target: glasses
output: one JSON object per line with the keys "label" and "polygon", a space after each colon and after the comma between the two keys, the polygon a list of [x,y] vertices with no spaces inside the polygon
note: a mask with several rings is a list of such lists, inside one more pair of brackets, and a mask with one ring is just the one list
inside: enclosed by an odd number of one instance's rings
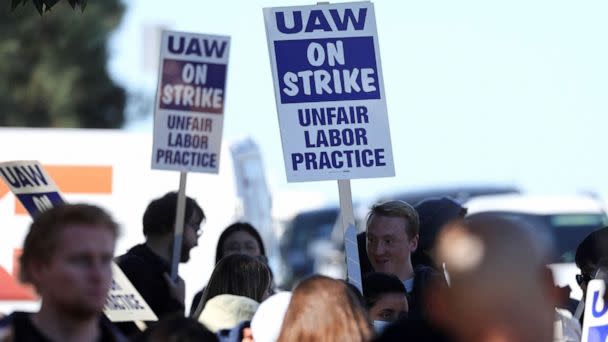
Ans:
{"label": "glasses", "polygon": [[199,224],[186,223],[185,225],[190,228],[193,229],[197,237],[199,237],[203,234],[203,230],[201,229],[201,225]]}
{"label": "glasses", "polygon": [[576,276],[576,280],[580,287],[583,283],[588,283],[591,279],[592,281],[592,277],[586,274],[577,274]]}

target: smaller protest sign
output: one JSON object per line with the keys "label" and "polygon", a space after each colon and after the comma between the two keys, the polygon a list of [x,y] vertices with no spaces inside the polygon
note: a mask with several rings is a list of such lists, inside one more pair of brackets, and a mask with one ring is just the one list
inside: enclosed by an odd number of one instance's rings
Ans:
{"label": "smaller protest sign", "polygon": [[122,271],[115,263],[112,263],[113,279],[112,286],[108,295],[104,309],[104,314],[113,322],[135,321],[139,320],[146,321],[156,321],[157,317],[147,304]]}
{"label": "smaller protest sign", "polygon": [[581,342],[604,342],[608,340],[608,306],[604,299],[605,298],[606,284],[605,280],[601,279],[592,279],[587,286],[587,291],[585,301],[585,306],[583,328]]}
{"label": "smaller protest sign", "polygon": [[206,35],[185,32],[163,31],[160,55],[159,75],[155,110],[154,133],[152,160],[152,168],[188,172],[198,172],[217,173],[219,169],[219,161],[221,145],[225,100],[226,80],[230,40],[227,36]]}
{"label": "smaller protest sign", "polygon": [[38,161],[12,161],[0,163],[0,174],[13,193],[23,205],[31,216],[35,217],[43,211],[64,202],[59,190],[53,181]]}

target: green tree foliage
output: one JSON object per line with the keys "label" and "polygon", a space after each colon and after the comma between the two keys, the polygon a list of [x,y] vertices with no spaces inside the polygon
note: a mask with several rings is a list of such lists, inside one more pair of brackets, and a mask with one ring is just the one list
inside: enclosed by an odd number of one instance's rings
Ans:
{"label": "green tree foliage", "polygon": [[[59,0],[31,0],[32,4],[35,6],[41,16],[44,12],[48,12]],[[68,0],[73,9],[78,5],[83,12],[86,6],[87,0]],[[25,5],[29,0],[12,0],[11,8],[14,10],[17,6],[21,4]]]}
{"label": "green tree foliage", "polygon": [[[88,2],[85,12],[75,11],[70,7],[73,1],[52,1],[53,7],[44,7],[44,16],[38,13],[36,4],[41,1],[33,0],[34,6],[17,6],[11,12],[11,5],[0,6],[0,94],[0,126],[59,127],[111,128],[121,127],[125,120],[124,110],[126,99],[125,90],[110,79],[106,67],[108,57],[107,44],[109,35],[119,24],[124,12],[124,6],[120,0],[107,0]],[[75,2],[82,7],[82,1]]]}

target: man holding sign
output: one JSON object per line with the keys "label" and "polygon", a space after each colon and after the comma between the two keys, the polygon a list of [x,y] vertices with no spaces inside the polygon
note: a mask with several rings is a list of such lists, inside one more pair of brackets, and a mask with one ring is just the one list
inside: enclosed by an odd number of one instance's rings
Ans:
{"label": "man holding sign", "polygon": [[[146,243],[132,247],[126,254],[117,258],[117,263],[157,316],[161,318],[172,313],[184,313],[184,283],[180,277],[176,283],[170,279],[173,240],[173,230],[176,220],[177,193],[171,192],[159,198],[152,201],[148,206],[143,216],[143,232],[146,237]],[[190,250],[196,246],[200,230],[200,226],[205,217],[204,212],[193,198],[186,197],[185,213],[186,221],[181,249],[180,262],[188,262]]]}
{"label": "man holding sign", "polygon": [[21,260],[21,277],[24,282],[32,284],[42,298],[41,309],[36,313],[16,312],[0,321],[0,339],[9,338],[13,341],[120,341],[125,339],[112,324],[104,318],[102,313],[112,281],[112,259],[118,231],[117,225],[106,211],[94,206],[78,204],[74,205],[63,204],[43,212],[36,217],[25,240]]}

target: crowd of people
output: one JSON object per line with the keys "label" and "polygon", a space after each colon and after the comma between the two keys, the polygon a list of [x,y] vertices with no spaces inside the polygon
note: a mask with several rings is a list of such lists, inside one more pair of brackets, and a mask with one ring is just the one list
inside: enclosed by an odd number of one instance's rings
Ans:
{"label": "crowd of people", "polygon": [[[108,212],[96,206],[83,204],[65,204],[50,209],[35,217],[25,240],[20,261],[21,281],[32,285],[42,299],[38,312],[13,312],[0,320],[0,341],[253,341],[257,342],[292,341],[388,341],[527,342],[580,341],[582,315],[573,316],[575,307],[554,284],[551,272],[546,266],[552,255],[552,245],[538,235],[534,227],[514,219],[488,214],[465,215],[467,210],[449,198],[432,198],[414,206],[401,201],[389,201],[372,205],[365,222],[365,230],[358,236],[363,286],[362,292],[346,281],[313,274],[285,292],[277,288],[267,262],[263,239],[252,224],[238,222],[227,227],[218,240],[215,267],[207,284],[187,284],[201,288],[187,310],[184,280],[170,278],[176,216],[177,194],[172,192],[150,202],[143,216],[144,243],[133,247],[122,256],[113,257],[119,227]],[[146,329],[131,322],[112,323],[102,314],[112,282],[112,264],[114,260],[159,319],[145,323]],[[595,231],[582,242],[576,252],[576,263],[582,272],[576,277],[582,289],[605,268],[608,260],[608,231],[608,227]],[[185,209],[185,219],[180,262],[188,262],[190,250],[196,246],[206,214],[195,200],[187,197]]]}

